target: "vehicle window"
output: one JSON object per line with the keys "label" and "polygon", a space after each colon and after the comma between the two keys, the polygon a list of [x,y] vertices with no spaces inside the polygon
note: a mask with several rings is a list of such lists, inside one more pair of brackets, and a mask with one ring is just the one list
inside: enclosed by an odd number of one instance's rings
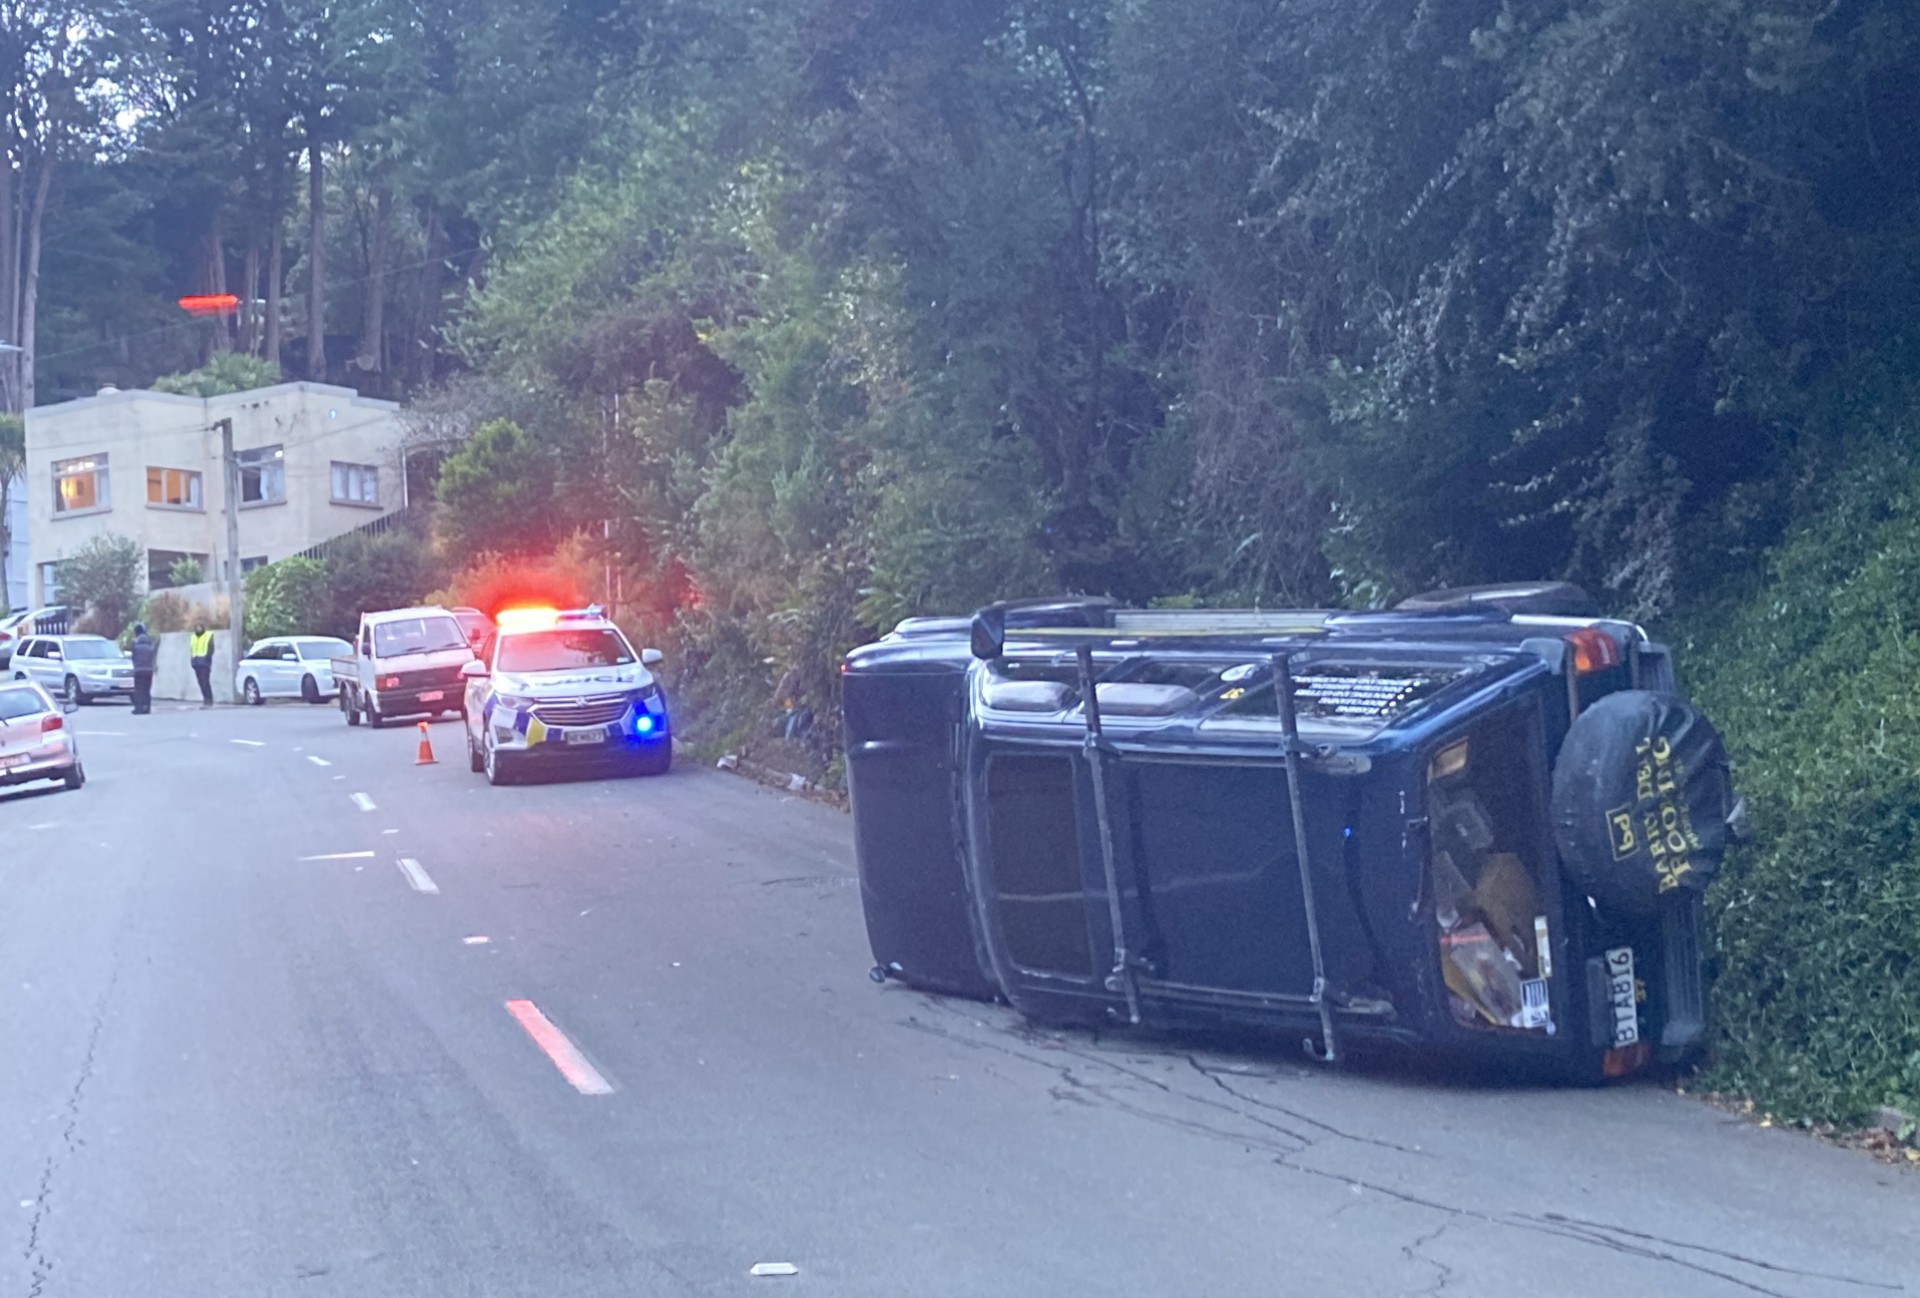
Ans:
{"label": "vehicle window", "polygon": [[306,660],[321,660],[352,655],[352,646],[344,640],[330,638],[299,642],[298,648],[299,656]]}
{"label": "vehicle window", "polygon": [[123,656],[117,645],[110,641],[102,639],[71,640],[65,644],[65,657],[69,660],[95,660],[118,659]]}
{"label": "vehicle window", "polygon": [[481,660],[492,666],[498,638],[497,633],[489,632],[479,650],[478,655]]}
{"label": "vehicle window", "polygon": [[47,710],[46,705],[37,693],[31,689],[9,688],[0,691],[0,719],[13,720],[37,714]]}
{"label": "vehicle window", "polygon": [[277,652],[277,647],[269,642],[262,642],[253,646],[245,657],[250,661],[261,661],[275,656]]}
{"label": "vehicle window", "polygon": [[41,642],[36,639],[29,639],[24,641],[16,651],[17,656],[30,658],[40,656]]}
{"label": "vehicle window", "polygon": [[372,629],[374,652],[377,657],[390,657],[467,648],[467,638],[451,615],[434,615],[399,619],[378,623]]}
{"label": "vehicle window", "polygon": [[535,672],[624,665],[635,661],[622,635],[612,628],[562,628],[509,636],[502,640],[497,668],[506,672]]}

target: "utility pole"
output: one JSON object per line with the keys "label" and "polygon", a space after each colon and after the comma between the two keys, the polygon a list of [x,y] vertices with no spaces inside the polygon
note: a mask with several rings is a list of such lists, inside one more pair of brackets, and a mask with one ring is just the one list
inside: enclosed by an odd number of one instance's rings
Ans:
{"label": "utility pole", "polygon": [[221,433],[228,571],[229,625],[233,659],[236,664],[244,651],[242,642],[244,631],[244,596],[239,547],[239,514],[240,476],[234,449],[232,418],[222,418],[214,423]]}

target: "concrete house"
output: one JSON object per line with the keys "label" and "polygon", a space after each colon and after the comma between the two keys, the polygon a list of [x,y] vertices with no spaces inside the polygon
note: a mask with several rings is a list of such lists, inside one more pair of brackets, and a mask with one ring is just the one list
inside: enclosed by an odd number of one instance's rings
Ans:
{"label": "concrete house", "polygon": [[102,533],[132,537],[146,550],[148,589],[173,587],[179,560],[196,560],[206,583],[221,583],[234,556],[226,553],[225,491],[218,420],[231,418],[239,470],[239,561],[242,572],[300,552],[403,507],[405,492],[398,407],[337,386],[299,382],[210,398],[107,389],[92,397],[36,408],[26,413],[27,529],[32,557],[28,596],[35,606],[60,603],[56,564]]}

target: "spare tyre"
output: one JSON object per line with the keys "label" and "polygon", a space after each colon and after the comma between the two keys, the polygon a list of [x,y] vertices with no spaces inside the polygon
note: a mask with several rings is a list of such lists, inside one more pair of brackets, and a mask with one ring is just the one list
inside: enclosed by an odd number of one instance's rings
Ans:
{"label": "spare tyre", "polygon": [[1578,586],[1558,581],[1535,582],[1453,588],[1427,592],[1402,600],[1397,607],[1409,612],[1466,612],[1494,609],[1513,615],[1555,616],[1585,618],[1598,617],[1601,611],[1592,596]]}
{"label": "spare tyre", "polygon": [[1703,891],[1717,872],[1730,836],[1731,786],[1726,755],[1719,734],[1696,708],[1672,694],[1630,690],[1613,693],[1595,702],[1575,720],[1561,748],[1553,775],[1552,820],[1556,845],[1570,879],[1609,914],[1632,919],[1652,918],[1663,899],[1681,890]]}

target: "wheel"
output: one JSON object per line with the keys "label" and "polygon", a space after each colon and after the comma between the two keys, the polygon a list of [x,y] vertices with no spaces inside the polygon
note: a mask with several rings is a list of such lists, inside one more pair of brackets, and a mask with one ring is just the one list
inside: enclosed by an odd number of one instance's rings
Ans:
{"label": "wheel", "polygon": [[69,674],[65,679],[63,692],[65,700],[78,706],[83,705],[86,701],[76,677]]}
{"label": "wheel", "polygon": [[82,764],[76,761],[68,771],[63,778],[65,788],[69,790],[77,790],[84,786],[85,780],[85,773]]}
{"label": "wheel", "polygon": [[310,674],[303,677],[301,685],[301,698],[309,704],[319,704],[324,701],[314,677]]}
{"label": "wheel", "polygon": [[243,688],[244,701],[249,705],[258,706],[262,705],[264,701],[255,678],[250,677],[245,680]]}
{"label": "wheel", "polygon": [[363,706],[366,723],[373,729],[382,729],[385,723],[385,718],[373,705],[369,699]]}
{"label": "wheel", "polygon": [[511,771],[506,756],[499,752],[497,747],[490,734],[483,741],[483,770],[490,785],[498,786],[510,783]]}
{"label": "wheel", "polygon": [[669,736],[646,750],[636,763],[636,768],[639,774],[647,776],[665,775],[671,768],[672,760],[672,740]]}
{"label": "wheel", "polygon": [[474,773],[483,773],[485,769],[485,762],[484,755],[476,744],[470,730],[463,726],[466,742],[470,771]]}
{"label": "wheel", "polygon": [[339,706],[349,726],[358,726],[362,721],[361,713],[354,707],[344,688],[339,695]]}

